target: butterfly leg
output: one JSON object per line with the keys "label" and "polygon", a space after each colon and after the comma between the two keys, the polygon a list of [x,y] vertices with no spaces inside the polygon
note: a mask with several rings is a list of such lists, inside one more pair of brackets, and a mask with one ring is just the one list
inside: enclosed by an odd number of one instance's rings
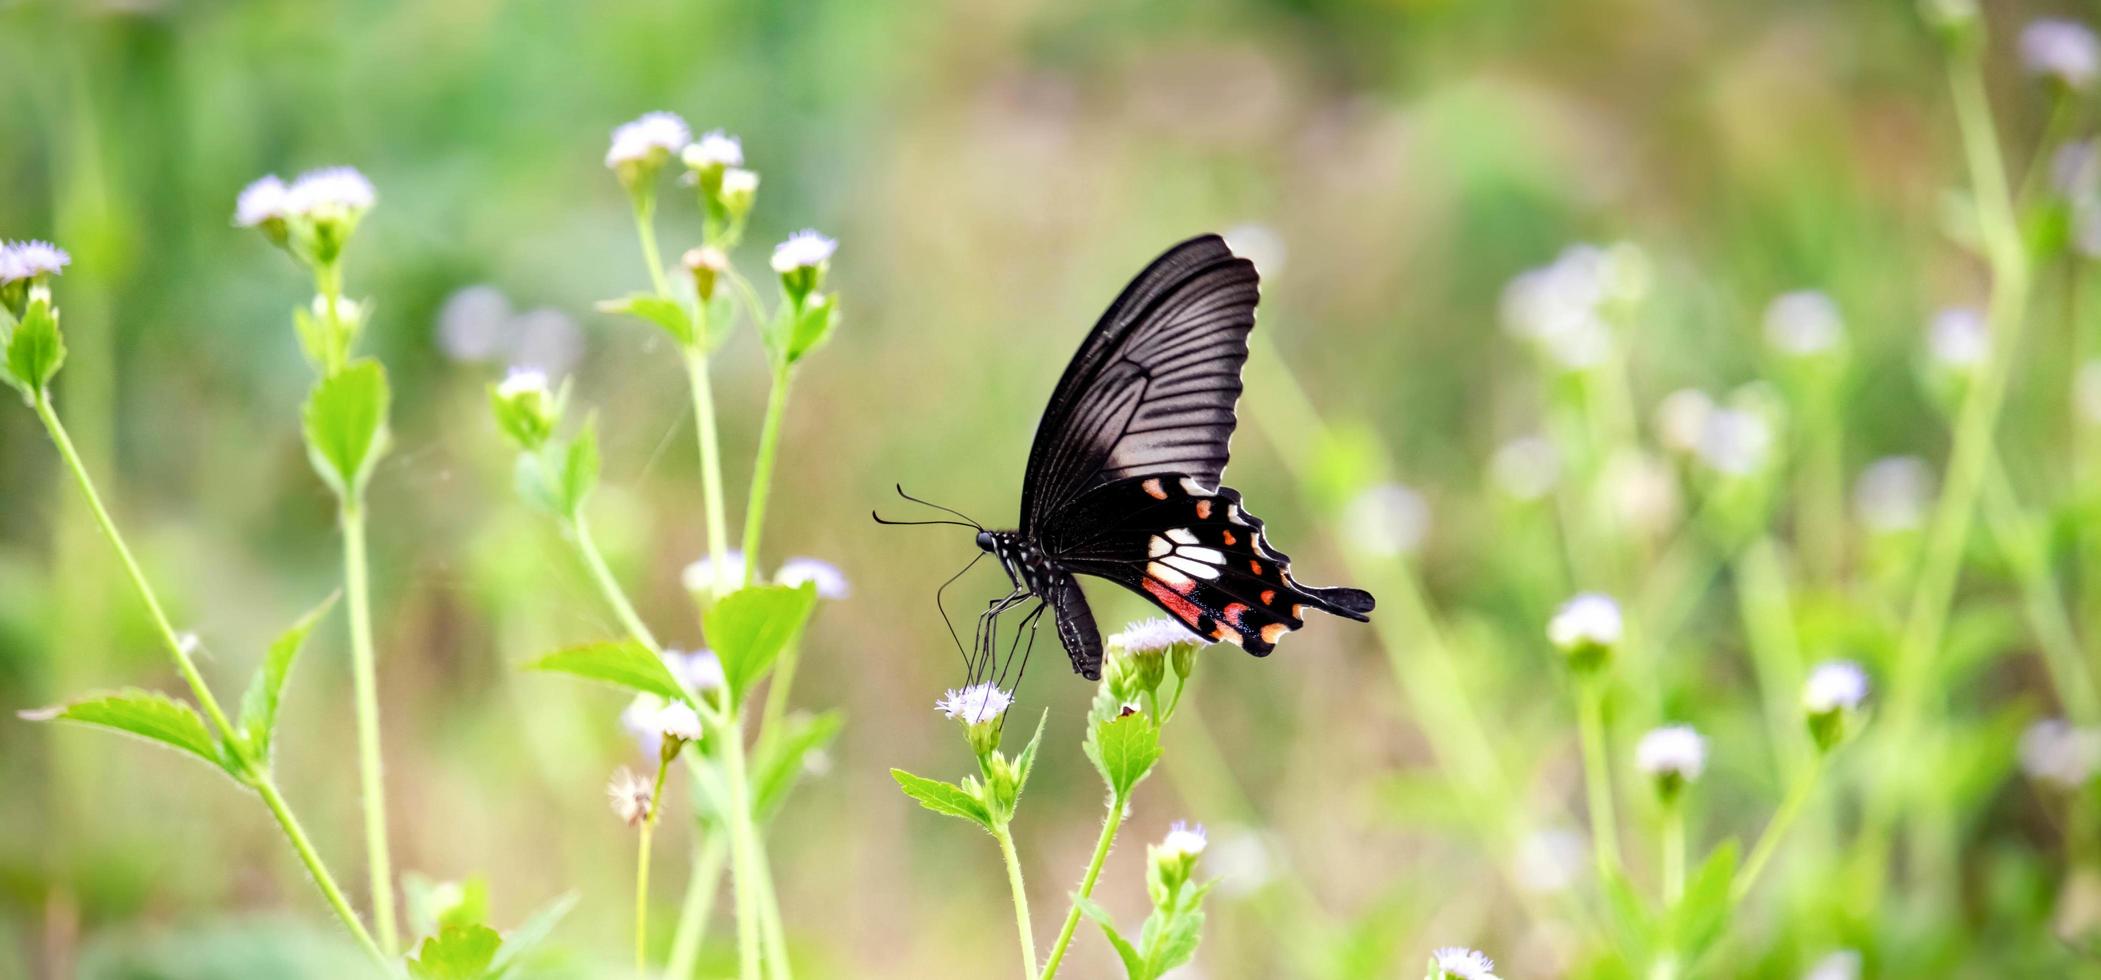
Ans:
{"label": "butterfly leg", "polygon": [[[1047,604],[1040,602],[1026,614],[1019,624],[1008,654],[1001,662],[1001,669],[994,683],[1002,689],[1012,691],[1018,686],[1034,644],[1036,633]],[[1013,684],[1008,685],[1009,670],[1014,670]],[[1027,646],[1023,646],[1023,633],[1027,633]],[[1016,651],[1021,653],[1017,669]]]}
{"label": "butterfly leg", "polygon": [[1027,598],[1029,594],[1026,589],[1016,589],[1013,593],[990,602],[986,610],[980,615],[973,643],[974,654],[969,665],[966,686],[982,682],[990,678],[996,647],[998,620],[1001,615]]}

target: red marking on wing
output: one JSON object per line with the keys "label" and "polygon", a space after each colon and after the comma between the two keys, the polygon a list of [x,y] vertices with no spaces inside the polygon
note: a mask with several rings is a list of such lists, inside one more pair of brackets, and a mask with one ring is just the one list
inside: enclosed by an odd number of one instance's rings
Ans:
{"label": "red marking on wing", "polygon": [[1277,591],[1273,589],[1265,589],[1261,594],[1260,598],[1262,603],[1266,606],[1273,603]]}
{"label": "red marking on wing", "polygon": [[1159,478],[1145,480],[1141,485],[1142,489],[1150,496],[1158,500],[1165,500],[1168,496]]}
{"label": "red marking on wing", "polygon": [[1146,577],[1142,587],[1169,612],[1182,620],[1194,630],[1204,615],[1203,611],[1180,593],[1151,577]]}
{"label": "red marking on wing", "polygon": [[1251,559],[1249,563],[1253,573],[1258,576],[1262,574],[1262,564],[1257,560]]}
{"label": "red marking on wing", "polygon": [[1242,626],[1242,617],[1249,609],[1248,605],[1241,603],[1229,603],[1223,611],[1223,617],[1226,622],[1237,627]]}
{"label": "red marking on wing", "polygon": [[1230,529],[1223,531],[1223,541],[1228,547],[1237,545],[1237,539],[1234,533]]}
{"label": "red marking on wing", "polygon": [[1196,512],[1199,519],[1204,520],[1209,520],[1212,507],[1210,499],[1201,499],[1196,502]]}

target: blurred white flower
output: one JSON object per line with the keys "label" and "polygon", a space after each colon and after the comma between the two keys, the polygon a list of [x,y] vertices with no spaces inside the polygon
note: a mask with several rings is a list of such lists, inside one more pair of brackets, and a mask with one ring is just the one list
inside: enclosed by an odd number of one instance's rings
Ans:
{"label": "blurred white flower", "polygon": [[49,242],[40,240],[24,240],[0,245],[0,284],[41,276],[58,274],[72,261],[66,251]]}
{"label": "blurred white flower", "polygon": [[1157,617],[1135,622],[1106,639],[1106,646],[1130,653],[1164,652],[1177,645],[1194,644],[1210,644],[1210,640],[1203,638],[1178,621],[1162,617]]}
{"label": "blurred white flower", "polygon": [[681,117],[671,112],[655,111],[615,128],[604,161],[606,166],[616,168],[626,164],[654,162],[659,164],[682,151],[691,140],[690,129]]}
{"label": "blurred white flower", "polygon": [[1697,457],[1710,468],[1720,474],[1736,477],[1748,476],[1762,469],[1768,461],[1773,443],[1772,428],[1764,416],[1753,410],[1734,407],[1718,408],[1708,416],[1696,449]]}
{"label": "blurred white flower", "polygon": [[1959,373],[1966,373],[1982,365],[1991,353],[1991,345],[1984,318],[1978,310],[1966,307],[1953,307],[1938,312],[1930,323],[1928,337],[1928,352],[1936,364]]}
{"label": "blurred white flower", "polygon": [[1695,780],[1703,773],[1706,757],[1706,742],[1691,726],[1677,725],[1656,728],[1646,733],[1636,745],[1636,765],[1639,770],[1652,777],[1673,776],[1688,782]]}
{"label": "blurred white flower", "polygon": [[1804,685],[1803,702],[1805,710],[1812,714],[1823,714],[1833,711],[1849,711],[1858,709],[1867,697],[1869,685],[1865,672],[1859,665],[1850,661],[1834,660],[1818,664],[1811,672]]}
{"label": "blurred white flower", "polygon": [[1933,489],[1934,477],[1928,464],[1917,456],[1889,456],[1876,460],[1864,468],[1855,485],[1853,499],[1858,518],[1871,532],[1886,533],[1914,530],[1923,525]]}
{"label": "blurred white flower", "polygon": [[725,198],[735,198],[750,195],[755,195],[760,184],[760,177],[756,172],[738,167],[732,167],[724,171],[721,184],[721,192]]}
{"label": "blurred white flower", "polygon": [[743,587],[746,577],[744,554],[739,549],[728,549],[723,554],[720,568],[712,555],[706,555],[686,566],[681,573],[681,583],[688,592],[698,595],[723,595]]}
{"label": "blurred white flower", "polygon": [[1533,831],[1521,840],[1513,858],[1515,882],[1521,889],[1533,894],[1550,894],[1565,891],[1577,883],[1589,865],[1588,845],[1585,836],[1564,826]]}
{"label": "blurred white flower", "polygon": [[674,676],[688,691],[697,695],[726,687],[726,677],[719,658],[712,650],[705,648],[690,652],[664,650],[663,658]]}
{"label": "blurred white flower", "polygon": [[555,375],[565,374],[574,368],[582,356],[583,338],[569,314],[550,308],[540,308],[523,313],[511,320],[507,327],[510,362],[518,366],[536,368]]}
{"label": "blurred white flower", "polygon": [[2018,752],[2021,768],[2031,779],[2067,790],[2078,789],[2090,780],[2101,765],[2101,728],[2075,726],[2062,719],[2046,719],[2034,723],[2025,731],[2020,741]]}
{"label": "blurred white flower", "polygon": [[1202,825],[1190,825],[1183,821],[1175,821],[1158,847],[1158,854],[1170,858],[1195,858],[1201,856],[1205,850],[1208,842],[1207,834]]}
{"label": "blurred white flower", "polygon": [[1285,268],[1288,258],[1287,246],[1281,236],[1268,226],[1256,223],[1244,223],[1231,228],[1222,235],[1233,253],[1250,261],[1264,278],[1276,277]]}
{"label": "blurred white flower", "polygon": [[2030,73],[2050,77],[2070,88],[2087,88],[2101,72],[2101,46],[2092,30],[2080,22],[2056,18],[2039,18],[2028,23],[2020,34],[2019,49],[2022,62]]}
{"label": "blurred white flower", "polygon": [[1822,291],[1803,290],[1782,294],[1770,302],[1764,316],[1764,328],[1768,342],[1782,353],[1794,356],[1810,356],[1834,350],[1843,340],[1843,319],[1835,302]]}
{"label": "blurred white flower", "polygon": [[1697,451],[1709,419],[1717,409],[1714,400],[1704,391],[1693,388],[1683,388],[1669,393],[1658,403],[1654,416],[1654,424],[1659,444],[1672,452],[1690,454]]}
{"label": "blurred white flower", "polygon": [[1435,950],[1432,955],[1441,980],[1498,980],[1493,972],[1494,962],[1480,951],[1462,947],[1444,947]]}
{"label": "blurred white flower", "polygon": [[807,229],[796,232],[775,247],[771,259],[771,265],[775,272],[785,274],[800,268],[811,268],[823,265],[833,256],[837,247],[837,241],[814,230]]}
{"label": "blurred white flower", "polygon": [[1622,640],[1624,625],[1621,610],[1615,599],[1602,593],[1586,592],[1575,596],[1564,603],[1550,620],[1546,632],[1551,644],[1565,652],[1573,652],[1586,647],[1614,647]]}
{"label": "blurred white flower", "polygon": [[656,760],[662,749],[662,738],[667,735],[684,741],[696,741],[702,737],[701,721],[694,709],[682,701],[668,700],[656,695],[644,693],[636,696],[620,716],[621,725],[635,741],[645,759]]}
{"label": "blurred white flower", "polygon": [[949,689],[943,698],[937,701],[935,708],[949,718],[961,720],[972,725],[995,719],[1004,713],[1013,702],[1013,696],[988,681],[959,689]]}
{"label": "blurred white flower", "polygon": [[2101,360],[2082,363],[2075,376],[2073,396],[2080,419],[2089,425],[2101,425]]}
{"label": "blurred white flower", "polygon": [[526,369],[511,369],[497,386],[498,397],[509,399],[529,394],[536,394],[546,396],[550,394],[550,387],[547,375],[541,371]]}
{"label": "blurred white flower", "polygon": [[1411,554],[1419,549],[1429,530],[1430,514],[1427,502],[1415,491],[1396,482],[1371,487],[1358,494],[1345,508],[1343,516],[1347,543],[1370,555],[1388,558]]}
{"label": "blurred white flower", "polygon": [[701,722],[695,710],[683,701],[675,701],[667,704],[657,715],[656,724],[663,735],[685,741],[693,741],[702,738]]}
{"label": "blurred white flower", "polygon": [[450,295],[441,306],[438,316],[438,342],[443,353],[452,360],[473,363],[493,359],[501,351],[506,327],[511,315],[510,304],[502,291],[487,283],[466,286]]}
{"label": "blurred white flower", "polygon": [[1552,441],[1543,436],[1534,434],[1515,438],[1499,447],[1490,460],[1490,479],[1503,492],[1519,501],[1533,501],[1544,497],[1552,491],[1560,476],[1560,455]]}
{"label": "blurred white flower", "polygon": [[687,167],[698,170],[720,167],[740,167],[745,163],[740,139],[717,128],[708,132],[682,149],[681,154],[682,161]]}
{"label": "blurred white flower", "polygon": [[609,802],[614,813],[631,826],[639,826],[649,816],[652,802],[653,788],[648,779],[625,767],[621,767],[613,773],[606,790]]}
{"label": "blurred white flower", "polygon": [[1260,890],[1274,880],[1278,872],[1280,861],[1272,844],[1261,832],[1240,827],[1222,829],[1208,845],[1208,865],[1217,876],[1217,888],[1228,896],[1245,896]]}
{"label": "blurred white flower", "polygon": [[1862,958],[1859,952],[1852,950],[1837,950],[1818,959],[1803,976],[1803,980],[1859,980],[1862,974]]}
{"label": "blurred white flower", "polygon": [[1606,319],[1610,305],[1636,299],[1646,286],[1646,259],[1636,247],[1624,244],[1605,249],[1581,243],[1567,248],[1549,264],[1520,273],[1503,289],[1500,312],[1506,331],[1537,344],[1552,359],[1569,370],[1582,370],[1602,363],[1613,354],[1613,333]]}
{"label": "blurred white flower", "polygon": [[1668,463],[1652,454],[1638,451],[1624,451],[1615,454],[1607,463],[1602,478],[1616,515],[1628,527],[1652,537],[1660,535],[1676,523],[1682,511],[1678,475]]}
{"label": "blurred white flower", "polygon": [[288,186],[274,173],[251,182],[238,194],[235,213],[235,224],[241,227],[254,227],[269,221],[286,219],[292,213]]}
{"label": "blurred white flower", "polygon": [[807,582],[815,582],[817,594],[822,598],[838,600],[848,598],[850,594],[849,582],[841,571],[834,565],[813,557],[794,557],[785,561],[773,577],[777,585],[799,586]]}
{"label": "blurred white flower", "polygon": [[295,179],[286,191],[285,207],[290,214],[312,218],[361,214],[376,204],[376,192],[370,181],[357,169],[345,165],[308,171]]}

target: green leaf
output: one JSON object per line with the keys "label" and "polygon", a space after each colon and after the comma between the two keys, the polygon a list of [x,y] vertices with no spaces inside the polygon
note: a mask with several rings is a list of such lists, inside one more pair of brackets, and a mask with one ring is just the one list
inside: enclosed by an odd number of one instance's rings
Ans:
{"label": "green leaf", "polygon": [[483,980],[491,975],[491,968],[502,942],[502,937],[495,930],[480,924],[462,925],[444,925],[436,935],[426,938],[419,947],[416,958],[408,962],[410,975],[418,980]]}
{"label": "green leaf", "polygon": [[1149,715],[1139,712],[1095,723],[1084,746],[1088,756],[1094,763],[1117,798],[1126,800],[1136,784],[1144,778],[1160,757],[1159,730]]}
{"label": "green leaf", "polygon": [[633,639],[597,643],[568,648],[550,653],[527,665],[528,669],[564,673],[674,700],[691,700],[663,660]]}
{"label": "green leaf", "polygon": [[436,880],[411,872],[401,876],[409,923],[413,932],[420,934],[436,934],[447,926],[487,925],[488,889],[486,880],[478,875],[461,882]]}
{"label": "green leaf", "polygon": [[836,296],[825,294],[812,296],[793,322],[787,340],[786,359],[789,364],[797,363],[826,339],[837,321],[838,302]]}
{"label": "green leaf", "polygon": [[160,693],[137,689],[93,695],[58,706],[20,712],[20,717],[30,721],[68,721],[110,729],[188,752],[221,768],[233,772],[201,718],[189,705]]}
{"label": "green leaf", "polygon": [[1106,910],[1088,898],[1075,895],[1073,899],[1076,907],[1085,915],[1097,924],[1123,963],[1128,980],[1150,980],[1155,975],[1147,971],[1146,958],[1127,940],[1116,929],[1113,918]]}
{"label": "green leaf", "polygon": [[1042,739],[1047,721],[1048,707],[1040,714],[1038,725],[1031,739],[1016,759],[1016,799],[1026,787]]}
{"label": "green leaf", "polygon": [[333,607],[339,594],[332,594],[298,620],[272,644],[243,696],[237,725],[258,763],[267,766],[273,744],[274,730],[283,690],[291,668],[304,642],[315,626]]}
{"label": "green leaf", "polygon": [[762,816],[770,813],[783,801],[803,770],[805,761],[811,752],[823,749],[836,737],[843,725],[843,715],[837,711],[829,711],[815,716],[794,716],[787,719],[784,732],[777,737],[764,739],[754,767],[756,775],[753,792],[753,809]]}
{"label": "green leaf", "polygon": [[741,703],[746,692],[761,679],[782,651],[801,630],[814,608],[816,597],[814,582],[797,587],[777,586],[749,586],[725,596],[703,614],[703,628],[707,640],[721,661],[733,703]]}
{"label": "green leaf", "polygon": [[957,785],[921,777],[893,767],[891,774],[905,794],[916,800],[925,808],[934,812],[969,820],[988,830],[992,827],[991,818],[983,803],[974,795]]}
{"label": "green leaf", "polygon": [[310,395],[304,410],[305,435],[312,464],[339,497],[348,500],[360,499],[372,468],[384,452],[388,441],[387,419],[389,392],[385,371],[377,361],[360,358],[319,383]]}
{"label": "green leaf", "polygon": [[1601,876],[1600,885],[1604,896],[1610,933],[1622,958],[1631,965],[1648,962],[1653,928],[1651,915],[1622,872],[1614,871]]}
{"label": "green leaf", "polygon": [[594,419],[587,419],[581,430],[568,445],[561,459],[559,499],[564,514],[574,515],[579,511],[595,486],[601,467]]}
{"label": "green leaf", "polygon": [[1732,905],[1731,894],[1738,862],[1738,843],[1732,838],[1717,846],[1688,880],[1683,898],[1673,912],[1671,925],[1675,948],[1688,957],[1696,956],[1719,935]]}
{"label": "green leaf", "polygon": [[1157,977],[1193,959],[1200,944],[1201,932],[1205,917],[1203,912],[1192,909],[1187,911],[1165,916],[1147,939],[1145,961],[1148,977]]}
{"label": "green leaf", "polygon": [[562,919],[573,910],[580,898],[579,893],[573,891],[561,895],[544,906],[507,935],[490,971],[491,976],[501,976],[543,943]]}
{"label": "green leaf", "polygon": [[57,316],[47,301],[39,300],[30,303],[9,336],[6,351],[6,364],[8,372],[30,397],[45,389],[64,361],[66,349],[58,327]]}
{"label": "green leaf", "polygon": [[597,308],[603,312],[629,315],[654,323],[662,328],[683,346],[690,346],[695,340],[695,328],[683,305],[674,300],[652,294],[636,293],[618,300],[604,301],[597,304]]}

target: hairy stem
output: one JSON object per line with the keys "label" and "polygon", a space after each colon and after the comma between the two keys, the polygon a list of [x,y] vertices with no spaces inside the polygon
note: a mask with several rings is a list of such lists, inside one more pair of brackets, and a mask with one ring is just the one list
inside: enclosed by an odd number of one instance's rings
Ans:
{"label": "hairy stem", "polygon": [[[1089,899],[1124,817],[1128,800],[1112,793],[1100,836],[1077,893],[1079,899]],[[1075,902],[1065,919],[1058,936],[1043,968],[1041,980],[1050,980],[1054,977],[1075,933],[1082,914],[1079,903]]]}
{"label": "hairy stem", "polygon": [[347,500],[340,504],[339,517],[344,540],[345,583],[349,616],[361,791],[367,855],[375,923],[381,948],[391,953],[398,947],[391,880],[391,865],[387,827],[374,646],[372,640],[365,525],[361,501]]}
{"label": "hairy stem", "polygon": [[1005,865],[1014,907],[1025,978],[1034,978],[1037,973],[1037,963],[1028,904],[1020,861],[1016,852],[1008,823],[1001,821],[995,825],[992,832],[999,845]]}
{"label": "hairy stem", "polygon": [[650,858],[654,829],[662,809],[662,796],[670,761],[675,751],[660,751],[648,808],[639,831],[635,901],[635,964],[637,977],[647,977],[647,935]]}
{"label": "hairy stem", "polygon": [[603,597],[611,607],[630,636],[654,652],[660,652],[661,648],[653,634],[637,613],[602,556],[583,514],[579,512],[570,517],[569,528],[576,545]]}
{"label": "hairy stem", "polygon": [[725,813],[730,838],[732,877],[738,939],[739,973],[741,980],[759,980],[761,961],[760,911],[758,849],[748,793],[748,778],[740,719],[734,706],[722,713],[712,715],[724,765]]}

